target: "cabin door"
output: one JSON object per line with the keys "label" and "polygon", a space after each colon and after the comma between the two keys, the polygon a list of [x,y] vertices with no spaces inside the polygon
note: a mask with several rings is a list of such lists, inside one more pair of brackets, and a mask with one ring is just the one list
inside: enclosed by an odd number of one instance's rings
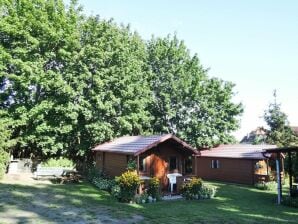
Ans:
{"label": "cabin door", "polygon": [[161,156],[156,155],[152,155],[151,158],[151,175],[156,177],[160,179],[162,185],[162,189],[165,190],[166,190],[168,185],[168,181],[167,176],[166,176],[168,172],[167,173],[168,168],[168,164],[165,159],[160,157]]}

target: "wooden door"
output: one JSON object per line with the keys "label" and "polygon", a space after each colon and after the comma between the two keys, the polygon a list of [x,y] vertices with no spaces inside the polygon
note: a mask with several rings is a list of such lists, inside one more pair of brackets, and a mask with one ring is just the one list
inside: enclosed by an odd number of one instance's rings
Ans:
{"label": "wooden door", "polygon": [[160,156],[158,155],[151,155],[151,175],[156,177],[159,178],[162,185],[162,190],[167,189],[168,181],[167,176],[166,176],[168,172],[168,164],[166,160]]}

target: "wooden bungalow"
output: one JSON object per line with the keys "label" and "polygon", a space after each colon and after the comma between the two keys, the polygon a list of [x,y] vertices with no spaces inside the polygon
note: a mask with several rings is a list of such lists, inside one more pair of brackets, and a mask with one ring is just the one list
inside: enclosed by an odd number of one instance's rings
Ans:
{"label": "wooden bungalow", "polygon": [[269,181],[270,177],[275,177],[275,154],[265,153],[264,149],[275,148],[277,147],[274,145],[265,145],[238,144],[234,145],[221,145],[217,147],[200,151],[200,154],[196,155],[196,174],[206,180],[215,180],[227,182],[231,182],[245,184],[254,184],[261,181]]}
{"label": "wooden bungalow", "polygon": [[137,162],[137,171],[142,178],[152,177],[154,176],[160,179],[163,189],[168,189],[168,181],[167,174],[175,172],[175,173],[179,173],[184,176],[189,175],[195,175],[193,167],[195,167],[194,155],[195,155],[199,152],[193,148],[182,140],[171,134],[165,134],[167,135],[143,136],[126,136],[118,138],[114,140],[97,146],[92,149],[95,155],[96,166],[105,172],[108,176],[118,176],[126,170],[128,161],[132,159]]}

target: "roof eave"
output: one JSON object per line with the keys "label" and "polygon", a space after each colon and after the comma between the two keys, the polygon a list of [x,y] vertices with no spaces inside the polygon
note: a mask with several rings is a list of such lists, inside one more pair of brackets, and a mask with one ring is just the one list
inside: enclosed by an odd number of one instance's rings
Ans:
{"label": "roof eave", "polygon": [[134,156],[137,156],[149,150],[158,145],[170,139],[174,139],[177,142],[183,146],[183,148],[187,148],[188,150],[192,151],[194,155],[200,154],[199,153],[199,152],[189,145],[177,137],[172,134],[167,134],[160,139],[154,142],[143,149],[140,150],[134,153]]}
{"label": "roof eave", "polygon": [[134,155],[134,152],[127,152],[115,150],[111,151],[112,150],[97,149],[91,149],[92,151],[97,152],[103,152],[114,153],[128,155]]}

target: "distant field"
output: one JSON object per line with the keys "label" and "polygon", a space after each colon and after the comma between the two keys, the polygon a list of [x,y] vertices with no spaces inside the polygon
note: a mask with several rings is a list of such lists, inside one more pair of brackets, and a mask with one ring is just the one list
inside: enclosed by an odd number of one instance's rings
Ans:
{"label": "distant field", "polygon": [[0,182],[0,223],[160,223],[259,223],[298,223],[298,209],[275,205],[276,196],[274,192],[262,191],[246,186],[233,185],[221,183],[212,183],[218,187],[218,196],[214,199],[210,200],[192,201],[178,200],[180,201],[165,201],[152,204],[139,205],[118,203],[107,193],[96,189],[87,183],[83,182],[79,184],[52,184],[48,182],[29,181],[28,184],[25,180],[5,181]]}

